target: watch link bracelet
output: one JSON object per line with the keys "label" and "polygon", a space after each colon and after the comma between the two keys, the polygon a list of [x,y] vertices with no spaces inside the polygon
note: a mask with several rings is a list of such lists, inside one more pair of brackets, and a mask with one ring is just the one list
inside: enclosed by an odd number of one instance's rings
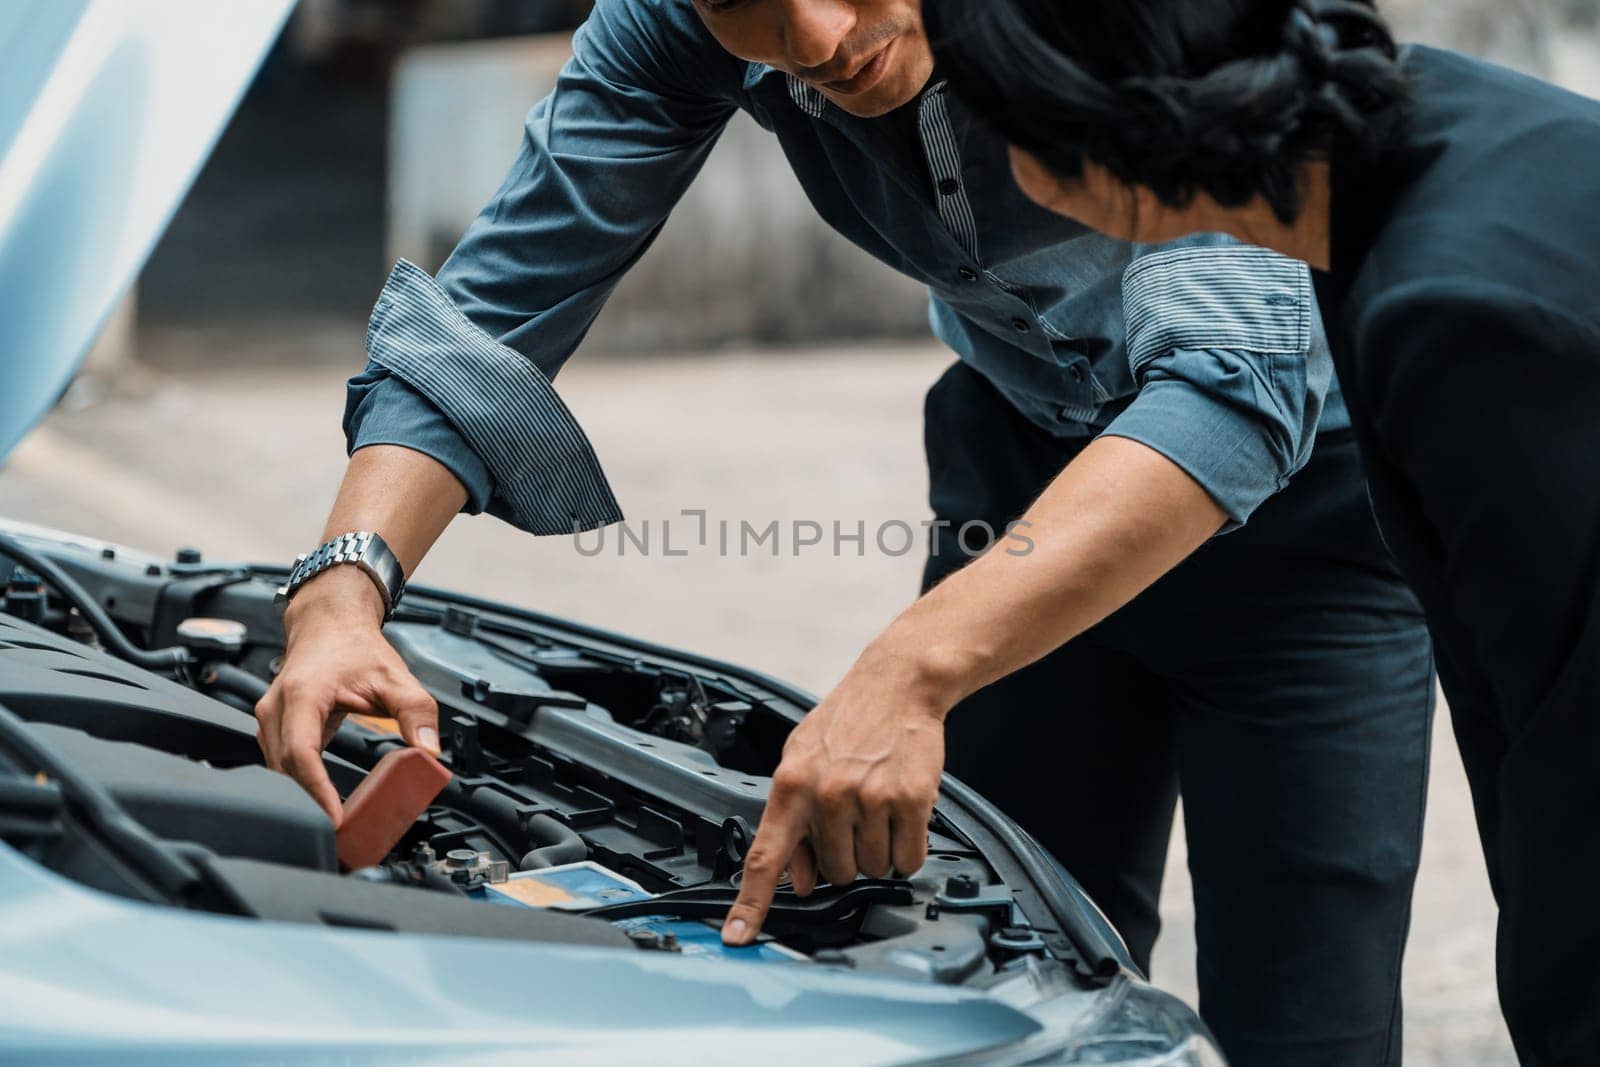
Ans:
{"label": "watch link bracelet", "polygon": [[352,564],[364,571],[377,587],[383,600],[385,623],[392,617],[404,590],[405,578],[401,565],[381,536],[374,532],[361,531],[342,534],[309,553],[296,558],[286,583],[276,591],[275,602],[280,614],[301,587],[312,578],[338,565]]}

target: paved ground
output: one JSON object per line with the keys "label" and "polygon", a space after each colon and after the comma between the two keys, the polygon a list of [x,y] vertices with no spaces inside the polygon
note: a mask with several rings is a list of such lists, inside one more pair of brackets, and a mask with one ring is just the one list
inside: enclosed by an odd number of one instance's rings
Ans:
{"label": "paved ground", "polygon": [[[589,430],[637,533],[651,525],[651,554],[632,547],[619,559],[614,537],[600,555],[585,556],[569,538],[534,541],[491,519],[459,520],[417,576],[751,664],[821,692],[842,673],[861,644],[915,593],[918,555],[887,556],[870,543],[881,524],[898,520],[915,526],[926,514],[920,447],[920,397],[947,360],[930,346],[785,353],[734,353],[657,363],[578,360],[561,379],[562,391]],[[254,337],[259,371],[191,369],[218,337],[168,332],[157,344],[182,371],[154,372],[120,385],[117,395],[53,416],[0,471],[0,513],[157,550],[193,543],[217,555],[285,560],[313,542],[342,468],[340,371],[276,362],[305,351],[306,338]],[[1441,716],[1421,877],[1406,974],[1408,1064],[1430,1067],[1492,1067],[1513,1063],[1492,990],[1493,915],[1459,762]],[[870,538],[864,557],[813,547],[794,555],[719,556],[715,532],[720,519],[755,524],[803,522],[865,524]],[[1192,914],[1181,833],[1175,837],[1163,905],[1168,925],[1157,953],[1157,981],[1194,997]],[[360,328],[333,324],[311,341],[319,347],[358,351]],[[695,546],[684,508],[706,508],[712,531],[709,549]],[[662,520],[673,520],[672,548],[689,554],[669,557],[662,553]]]}

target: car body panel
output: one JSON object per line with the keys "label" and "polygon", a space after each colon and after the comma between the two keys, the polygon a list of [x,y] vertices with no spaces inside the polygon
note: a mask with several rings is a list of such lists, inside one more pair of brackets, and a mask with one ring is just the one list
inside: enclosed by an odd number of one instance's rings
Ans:
{"label": "car body panel", "polygon": [[4,456],[58,398],[116,304],[142,267],[283,24],[294,0],[52,0],[0,5],[0,284],[6,312],[0,316],[0,457]]}
{"label": "car body panel", "polygon": [[292,1053],[298,1062],[527,1062],[532,1053],[554,1054],[561,1063],[733,1064],[803,1062],[906,1063],[1008,1045],[1040,1028],[1028,1015],[975,992],[865,977],[813,966],[697,960],[645,952],[496,943],[473,939],[326,929],[185,912],[104,895],[56,876],[0,843],[0,1032],[7,1055],[28,1062],[92,1062],[115,1051],[118,1063],[279,1062]]}

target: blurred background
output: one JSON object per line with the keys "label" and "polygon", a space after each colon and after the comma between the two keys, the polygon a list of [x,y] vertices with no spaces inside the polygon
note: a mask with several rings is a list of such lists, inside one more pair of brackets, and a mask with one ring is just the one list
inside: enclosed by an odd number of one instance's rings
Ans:
{"label": "blurred background", "polygon": [[[403,256],[434,270],[500,180],[517,147],[523,113],[549,89],[588,6],[583,0],[304,0],[151,261],[55,412],[0,469],[0,514],[158,551],[193,545],[214,556],[284,561],[313,545],[343,468],[342,381],[362,366],[366,314],[393,260]],[[652,552],[562,538],[535,540],[486,517],[457,521],[416,577],[759,667],[820,692],[837,680],[863,644],[916,594],[921,544],[876,546],[871,531],[928,517],[921,451],[921,396],[951,359],[927,334],[923,293],[838,239],[815,219],[775,144],[741,115],[657,243],[623,285],[558,386],[592,437],[635,532],[652,529]],[[1414,1066],[1514,1064],[1493,989],[1494,918],[1460,766],[1444,713],[1439,716],[1423,865],[1406,968],[1406,1061]],[[1405,36],[1471,51],[1593,95],[1600,95],[1600,0],[1393,0],[1384,6]],[[824,545],[795,551],[662,553],[663,524],[681,546],[696,528],[684,510],[704,510],[710,523],[817,523],[830,534]],[[1181,825],[1173,843],[1155,980],[1194,999],[1193,920]],[[869,531],[863,550],[832,551],[832,525]]]}

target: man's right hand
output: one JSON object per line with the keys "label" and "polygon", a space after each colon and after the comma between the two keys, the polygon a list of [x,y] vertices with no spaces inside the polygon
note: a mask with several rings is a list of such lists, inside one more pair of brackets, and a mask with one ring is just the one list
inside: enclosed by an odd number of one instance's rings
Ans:
{"label": "man's right hand", "polygon": [[341,801],[324,768],[321,752],[349,712],[395,718],[406,743],[439,754],[437,705],[381,634],[384,605],[369,577],[354,566],[339,566],[305,583],[285,612],[286,647],[281,670],[256,708],[257,737],[269,767],[292,776],[327,812],[337,827],[342,815]]}

